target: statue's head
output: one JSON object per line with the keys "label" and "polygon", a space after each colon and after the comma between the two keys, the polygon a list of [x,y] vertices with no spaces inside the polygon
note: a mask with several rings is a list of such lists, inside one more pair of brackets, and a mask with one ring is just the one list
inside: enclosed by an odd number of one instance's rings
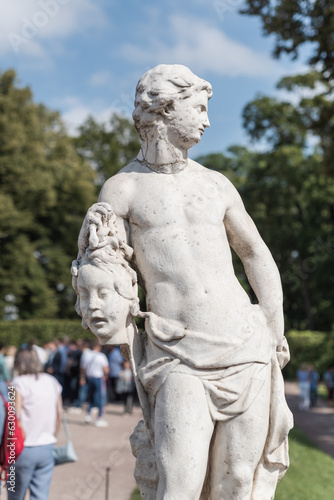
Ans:
{"label": "statue's head", "polygon": [[[147,133],[162,122],[170,124],[170,128],[177,127],[185,129],[183,133],[185,141],[192,140],[190,136],[193,128],[193,123],[185,124],[184,122],[191,112],[192,109],[201,109],[202,117],[192,117],[192,123],[195,120],[199,121],[198,128],[203,132],[205,127],[209,126],[207,115],[207,103],[212,95],[212,89],[210,83],[196,76],[186,67],[182,65],[166,65],[162,64],[146,72],[139,81],[136,88],[135,109],[133,113],[133,117],[136,128],[142,140],[147,139]],[[201,134],[195,137],[194,143],[199,142]]]}
{"label": "statue's head", "polygon": [[[139,311],[136,274],[129,265],[132,249],[118,238],[116,225],[109,231],[107,230],[110,219],[106,226],[94,233],[94,238],[90,238],[90,244],[81,258],[72,263],[72,284],[77,294],[76,311],[82,318],[83,328],[89,328],[99,339],[100,343],[105,344],[118,345],[125,344],[127,340],[126,330],[133,318]],[[102,238],[98,237],[102,234]]]}

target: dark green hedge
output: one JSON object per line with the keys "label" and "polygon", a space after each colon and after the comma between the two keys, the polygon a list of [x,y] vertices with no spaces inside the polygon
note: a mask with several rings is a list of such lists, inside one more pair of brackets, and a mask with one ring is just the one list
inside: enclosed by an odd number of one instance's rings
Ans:
{"label": "dark green hedge", "polygon": [[291,359],[283,372],[285,379],[292,379],[296,378],[296,372],[303,362],[313,364],[321,376],[328,367],[334,365],[334,333],[329,333],[310,331],[293,331],[288,332],[286,335],[290,349]]}
{"label": "dark green hedge", "polygon": [[80,338],[85,338],[92,339],[96,337],[88,330],[84,330],[81,325],[81,321],[79,318],[74,320],[61,320],[47,319],[43,320],[39,319],[32,320],[0,321],[0,341],[7,345],[14,345],[18,347],[23,343],[28,342],[31,338],[35,338],[38,344],[42,345],[56,337],[62,337],[66,335],[72,340]]}

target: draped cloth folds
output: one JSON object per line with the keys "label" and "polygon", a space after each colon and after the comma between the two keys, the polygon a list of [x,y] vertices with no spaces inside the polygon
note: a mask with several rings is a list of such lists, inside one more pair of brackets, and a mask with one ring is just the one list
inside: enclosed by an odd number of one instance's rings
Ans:
{"label": "draped cloth folds", "polygon": [[[285,338],[282,351],[272,356],[268,332],[260,327],[260,331],[247,336],[241,344],[232,346],[235,356],[224,356],[224,340],[219,341],[219,337],[213,338],[213,346],[210,338],[202,334],[183,329],[151,313],[146,322],[147,343],[146,356],[138,368],[138,375],[146,391],[155,396],[170,373],[182,373],[195,376],[201,380],[207,397],[208,407],[213,421],[227,421],[245,412],[252,405],[268,377],[271,379],[269,428],[262,458],[255,475],[255,479],[258,483],[275,469],[280,480],[289,466],[287,435],[293,425],[293,417],[285,401],[283,377],[280,370],[289,361],[289,349]],[[190,345],[194,345],[193,349],[186,349]]]}

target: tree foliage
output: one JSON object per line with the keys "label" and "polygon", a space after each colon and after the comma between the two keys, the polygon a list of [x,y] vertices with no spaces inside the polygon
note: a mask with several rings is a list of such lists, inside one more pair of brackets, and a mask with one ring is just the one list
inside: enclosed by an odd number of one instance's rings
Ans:
{"label": "tree foliage", "polygon": [[253,16],[257,16],[262,20],[263,31],[265,35],[275,35],[274,57],[278,57],[283,53],[291,54],[296,59],[301,46],[307,43],[314,47],[312,55],[309,62],[312,66],[316,65],[320,66],[321,71],[326,78],[332,80],[334,76],[334,5],[332,0],[245,0],[245,8],[241,10],[241,13]]}
{"label": "tree foliage", "polygon": [[254,153],[254,163],[247,175],[247,181],[243,187],[246,204],[255,219],[281,270],[285,295],[285,309],[288,327],[299,329],[307,328],[329,330],[333,327],[334,321],[331,303],[334,292],[334,281],[331,270],[334,263],[334,103],[333,97],[334,83],[334,3],[330,0],[246,0],[242,14],[260,17],[265,35],[275,35],[274,56],[279,57],[284,53],[297,57],[302,46],[307,44],[313,48],[309,71],[304,74],[284,77],[277,85],[292,96],[284,101],[266,96],[258,96],[245,107],[243,115],[244,125],[252,141],[266,147],[261,153]]}
{"label": "tree foliage", "polygon": [[22,88],[17,84],[15,72],[11,70],[0,74],[0,235],[1,253],[0,276],[0,309],[17,307],[20,318],[39,318],[64,317],[72,315],[74,298],[71,286],[70,267],[71,261],[76,254],[76,238],[84,215],[90,204],[94,202],[97,193],[94,184],[95,175],[90,166],[78,156],[73,145],[57,112],[51,111],[41,104],[34,103],[29,87]]}
{"label": "tree foliage", "polygon": [[135,157],[140,146],[139,138],[131,122],[124,117],[112,115],[108,124],[99,124],[91,117],[81,126],[79,138],[69,137],[58,113],[47,109],[44,105],[34,103],[30,87],[19,87],[14,70],[0,73],[0,242],[1,246],[0,281],[0,317],[16,318],[16,310],[20,319],[39,318],[67,318],[76,317],[74,309],[75,295],[71,285],[70,265],[77,252],[77,238],[86,210],[96,201],[99,185]]}
{"label": "tree foliage", "polygon": [[[334,294],[334,279],[331,271],[334,267],[334,185],[332,116],[327,111],[333,107],[328,94],[328,84],[319,73],[312,72],[306,75],[286,77],[277,86],[291,92],[301,88],[314,89],[318,84],[318,92],[305,97],[301,93],[298,99],[294,93],[294,101],[283,101],[267,96],[258,96],[245,107],[243,115],[244,125],[251,139],[265,146],[261,152],[248,150],[238,147],[230,148],[227,155],[210,155],[200,159],[205,165],[225,173],[239,190],[249,212],[254,219],[262,236],[271,250],[280,270],[284,289],[286,322],[287,328],[330,330],[334,323],[331,301]],[[237,262],[238,277],[247,289],[242,269]]]}
{"label": "tree foliage", "polygon": [[75,140],[75,144],[78,154],[84,159],[90,162],[92,166],[98,173],[98,183],[101,187],[104,181],[116,173],[134,158],[135,158],[140,148],[141,141],[133,124],[127,118],[113,113],[108,124],[98,123],[93,117],[89,117],[83,125],[79,128],[80,134]]}
{"label": "tree foliage", "polygon": [[[284,292],[284,305],[287,328],[330,330],[333,324],[332,298],[334,294],[334,282],[331,270],[334,266],[334,244],[331,205],[334,198],[334,185],[322,171],[321,156],[315,153],[308,156],[299,145],[283,145],[267,152],[250,152],[243,148],[230,148],[228,155],[218,154],[198,159],[207,167],[216,169],[226,175],[236,187],[240,193],[248,211],[254,220],[263,238],[269,247],[280,270]],[[245,288],[252,294],[239,260],[235,259],[236,274]]]}

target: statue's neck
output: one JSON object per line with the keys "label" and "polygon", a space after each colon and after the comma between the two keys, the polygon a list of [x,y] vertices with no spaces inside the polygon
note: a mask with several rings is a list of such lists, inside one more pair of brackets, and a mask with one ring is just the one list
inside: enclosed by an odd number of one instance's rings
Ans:
{"label": "statue's neck", "polygon": [[162,134],[157,130],[151,132],[143,142],[139,153],[137,157],[138,161],[159,173],[165,173],[169,174],[178,172],[186,167],[188,158],[187,149],[183,149],[175,145],[168,139],[167,134]]}

